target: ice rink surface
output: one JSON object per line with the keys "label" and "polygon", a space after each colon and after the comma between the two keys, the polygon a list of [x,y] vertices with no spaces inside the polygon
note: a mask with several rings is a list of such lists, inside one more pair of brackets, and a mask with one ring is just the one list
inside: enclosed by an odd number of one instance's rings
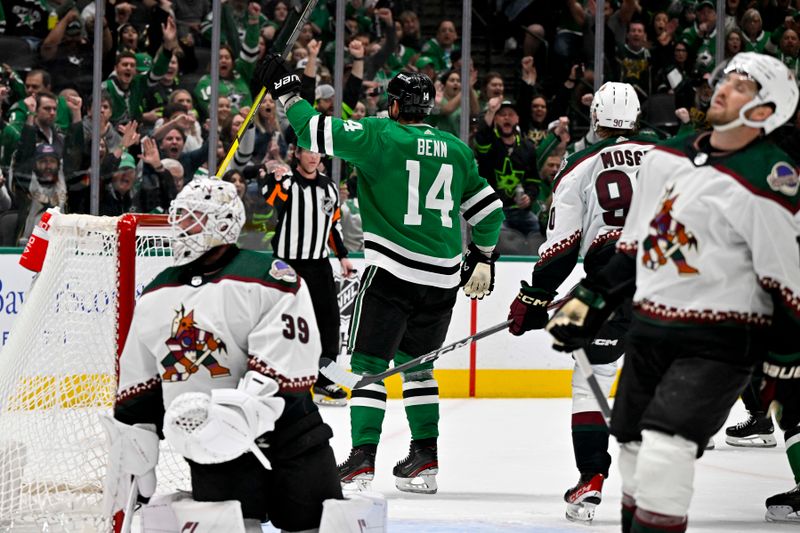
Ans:
{"label": "ice rink surface", "polygon": [[[395,463],[406,456],[410,437],[401,400],[390,400],[377,457],[376,476],[372,486],[387,497],[389,509],[389,531],[393,533],[518,532],[619,532],[620,479],[614,463],[593,524],[588,527],[567,521],[564,517],[563,493],[577,481],[578,475],[574,465],[570,432],[570,399],[458,399],[442,400],[439,446],[440,473],[437,477],[439,490],[435,496],[400,493],[395,487],[391,470]],[[800,525],[764,522],[764,500],[770,495],[789,490],[794,484],[783,445],[782,433],[777,430],[778,447],[770,449],[745,449],[731,447],[724,443],[724,428],[716,438],[716,449],[708,452],[696,463],[695,492],[689,516],[689,531],[701,533],[799,532]],[[338,463],[346,459],[350,449],[349,408],[322,407],[322,415],[334,430],[333,446]],[[747,414],[739,401],[732,412],[727,425],[744,420]],[[618,446],[612,436],[610,450],[615,461]]]}

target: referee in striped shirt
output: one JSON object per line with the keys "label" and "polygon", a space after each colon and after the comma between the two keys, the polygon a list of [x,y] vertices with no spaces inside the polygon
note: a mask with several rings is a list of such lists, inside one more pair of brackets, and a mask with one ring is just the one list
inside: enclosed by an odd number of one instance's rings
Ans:
{"label": "referee in striped shirt", "polygon": [[[342,274],[346,277],[355,273],[344,245],[338,221],[341,217],[339,208],[338,187],[331,178],[319,171],[321,155],[298,147],[295,150],[295,166],[291,173],[279,176],[277,171],[268,177],[265,193],[267,203],[276,209],[278,216],[278,223],[272,242],[274,256],[290,264],[307,284],[311,295],[322,344],[322,356],[336,361],[340,346],[340,318],[337,291],[329,258],[329,247],[340,261]],[[314,387],[314,401],[321,405],[346,405],[346,393],[338,386],[320,374]]]}

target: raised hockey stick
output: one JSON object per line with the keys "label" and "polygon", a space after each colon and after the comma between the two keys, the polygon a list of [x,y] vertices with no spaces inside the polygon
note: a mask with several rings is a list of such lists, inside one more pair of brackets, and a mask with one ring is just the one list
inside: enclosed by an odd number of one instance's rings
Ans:
{"label": "raised hockey stick", "polygon": [[611,410],[606,397],[601,388],[595,376],[590,362],[584,348],[578,348],[573,353],[574,358],[587,381],[592,392],[599,406],[604,419],[607,426],[610,426]]}
{"label": "raised hockey stick", "polygon": [[376,382],[381,381],[385,378],[421,364],[438,359],[442,355],[446,354],[480,339],[491,335],[507,328],[513,321],[507,320],[448,345],[377,374],[358,374],[350,372],[336,362],[326,358],[320,358],[321,367],[320,372],[332,381],[349,389],[357,389]]}
{"label": "raised hockey stick", "polygon": [[[309,19],[313,10],[319,0],[308,0],[302,12],[298,8],[300,2],[295,2],[273,44],[271,52],[281,50],[282,57],[286,58],[291,51],[303,27]],[[262,87],[255,99],[248,113],[237,132],[234,140],[224,159],[217,169],[216,178],[222,178],[231,160],[238,149],[241,139],[259,108],[266,93],[266,88]]]}

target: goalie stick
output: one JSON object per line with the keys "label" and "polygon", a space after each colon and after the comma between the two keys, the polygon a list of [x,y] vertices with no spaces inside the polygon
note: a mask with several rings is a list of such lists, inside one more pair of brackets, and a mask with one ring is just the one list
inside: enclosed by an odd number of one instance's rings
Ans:
{"label": "goalie stick", "polygon": [[349,389],[357,389],[382,380],[390,376],[424,363],[438,359],[442,355],[446,354],[480,339],[491,335],[507,328],[513,321],[507,320],[443,347],[377,374],[358,374],[350,372],[336,362],[326,358],[320,358],[320,372],[332,381]]}
{"label": "goalie stick", "polygon": [[[287,17],[271,48],[272,53],[280,49],[282,57],[286,58],[291,51],[303,27],[309,19],[313,10],[319,0],[308,0],[301,13],[296,5],[291,8]],[[266,88],[262,87],[255,99],[248,113],[237,132],[234,140],[223,161],[218,167],[215,177],[219,179],[223,176],[231,160],[237,151],[242,137],[249,126],[255,114],[258,110],[266,93]],[[291,33],[288,28],[292,28]]]}

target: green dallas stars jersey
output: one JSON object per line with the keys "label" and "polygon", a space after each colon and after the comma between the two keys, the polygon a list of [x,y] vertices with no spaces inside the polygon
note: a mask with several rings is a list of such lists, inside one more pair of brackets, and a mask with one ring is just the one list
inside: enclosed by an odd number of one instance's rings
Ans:
{"label": "green dallas stars jersey", "polygon": [[476,245],[487,247],[496,245],[503,218],[500,201],[485,180],[479,176],[471,149],[456,137],[424,124],[404,125],[388,119],[365,118],[358,122],[321,116],[307,102],[299,100],[288,108],[287,116],[298,137],[298,145],[313,151],[339,157],[355,165],[358,177],[358,195],[364,232],[365,257],[368,264],[379,266],[403,280],[435,287],[450,288],[458,285],[462,246],[460,213],[472,227],[472,240]]}

